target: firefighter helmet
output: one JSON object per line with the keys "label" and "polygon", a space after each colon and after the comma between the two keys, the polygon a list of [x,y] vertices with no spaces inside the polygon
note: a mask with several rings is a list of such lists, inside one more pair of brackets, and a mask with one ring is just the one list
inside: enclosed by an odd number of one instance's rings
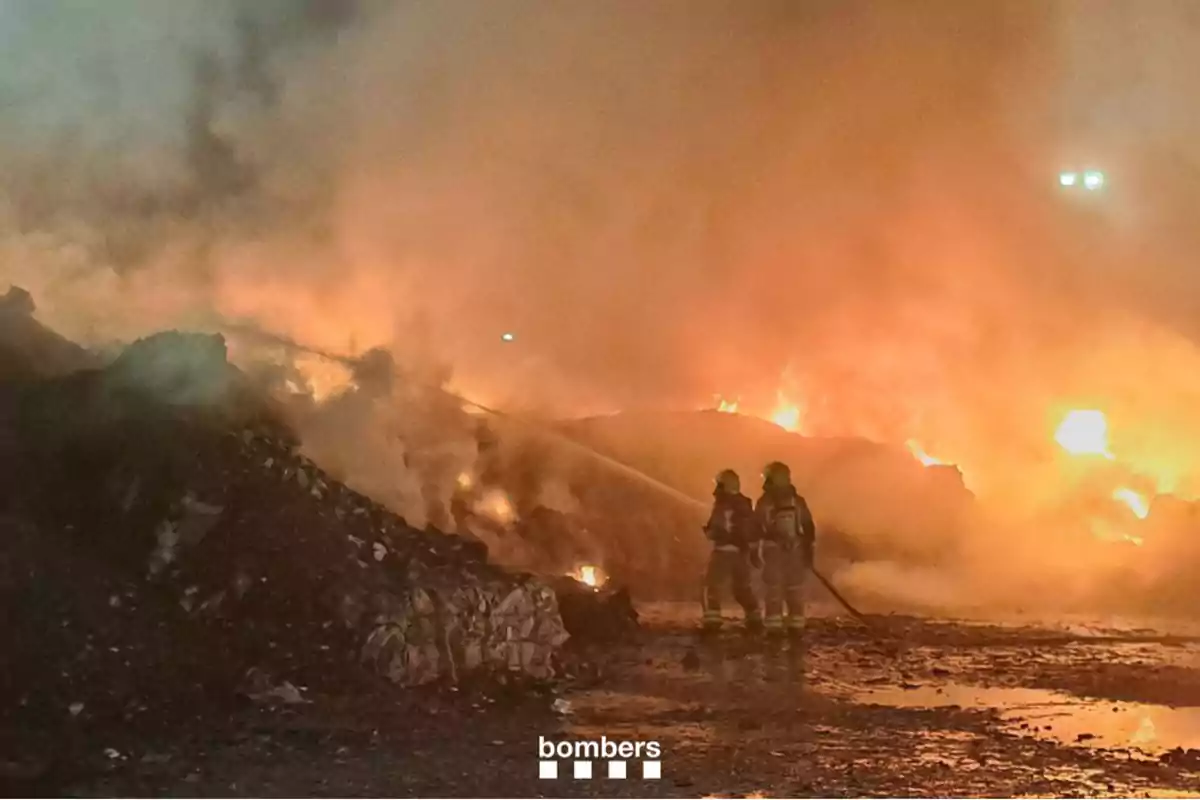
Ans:
{"label": "firefighter helmet", "polygon": [[785,464],[777,461],[769,463],[763,470],[764,485],[781,487],[791,484],[790,468]]}
{"label": "firefighter helmet", "polygon": [[736,494],[740,492],[740,479],[736,471],[729,469],[724,469],[716,476],[715,481],[717,488],[729,494]]}

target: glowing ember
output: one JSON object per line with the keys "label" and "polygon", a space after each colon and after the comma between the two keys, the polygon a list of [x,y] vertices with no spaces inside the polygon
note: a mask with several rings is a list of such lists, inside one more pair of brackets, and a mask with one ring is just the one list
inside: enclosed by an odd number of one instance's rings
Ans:
{"label": "glowing ember", "polygon": [[1096,410],[1072,410],[1065,417],[1054,434],[1055,441],[1065,450],[1074,455],[1098,455],[1110,460],[1114,458],[1108,447],[1108,429],[1106,417],[1103,412]]}
{"label": "glowing ember", "polygon": [[931,456],[922,449],[914,440],[910,439],[905,443],[911,454],[921,463],[925,466],[943,465],[945,462]]}
{"label": "glowing ember", "polygon": [[1149,507],[1145,498],[1131,489],[1122,487],[1115,490],[1112,494],[1113,499],[1120,501],[1128,507],[1138,519],[1145,519],[1149,512]]}
{"label": "glowing ember", "polygon": [[308,383],[314,400],[321,402],[354,386],[352,372],[345,365],[312,355],[305,354],[295,357],[293,365]]}
{"label": "glowing ember", "polygon": [[502,525],[508,525],[515,521],[516,513],[507,495],[502,490],[494,489],[484,494],[475,505],[476,512]]}
{"label": "glowing ember", "polygon": [[472,476],[467,472],[461,472],[457,478],[457,484],[461,490],[469,490],[473,484]]}
{"label": "glowing ember", "polygon": [[738,411],[739,402],[735,400],[733,403],[727,401],[722,398],[718,398],[719,402],[718,401],[717,412],[736,414]]}
{"label": "glowing ember", "polygon": [[599,569],[593,565],[583,565],[568,574],[568,576],[590,587],[595,588],[599,587],[603,582]]}

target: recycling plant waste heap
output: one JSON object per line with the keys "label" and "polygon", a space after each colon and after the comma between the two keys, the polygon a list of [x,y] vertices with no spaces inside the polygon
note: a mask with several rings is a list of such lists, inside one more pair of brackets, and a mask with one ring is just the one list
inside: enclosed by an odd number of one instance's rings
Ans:
{"label": "recycling plant waste heap", "polygon": [[298,452],[298,443],[266,396],[228,361],[223,337],[169,332],[135,342],[107,367],[81,370],[62,377],[10,383],[3,399],[15,424],[6,434],[22,467],[7,488],[6,512],[61,535],[117,571],[132,597],[165,597],[178,607],[178,624],[208,638],[204,658],[257,669],[306,687],[344,686],[345,676],[367,671],[408,686],[496,671],[545,679],[555,674],[555,652],[567,639],[553,590],[535,578],[505,572],[487,562],[486,546],[459,536],[414,529],[384,507],[336,482]]}

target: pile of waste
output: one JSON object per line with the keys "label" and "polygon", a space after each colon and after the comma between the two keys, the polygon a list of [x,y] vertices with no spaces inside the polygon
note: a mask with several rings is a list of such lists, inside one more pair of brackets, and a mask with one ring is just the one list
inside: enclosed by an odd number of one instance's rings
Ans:
{"label": "pile of waste", "polygon": [[0,376],[7,380],[42,377],[98,366],[100,360],[87,350],[39,324],[34,316],[36,308],[33,298],[25,289],[13,286],[0,299]]}
{"label": "pile of waste", "polygon": [[413,528],[384,507],[338,483],[298,452],[298,443],[265,397],[228,360],[220,336],[164,333],[136,342],[111,363],[41,378],[24,369],[2,375],[0,401],[6,411],[3,435],[13,469],[0,494],[0,587],[14,620],[1,666],[0,703],[11,710],[6,722],[52,718],[74,725],[101,713],[125,719],[168,717],[171,704],[202,705],[208,697],[242,696],[302,703],[309,693],[346,691],[383,680],[402,686],[463,682],[472,676],[544,679],[557,675],[559,647],[568,639],[553,588],[532,575],[509,573],[489,563],[486,547],[468,538]]}
{"label": "pile of waste", "polygon": [[[417,684],[485,666],[502,666],[544,676],[552,673],[550,654],[566,639],[552,591],[536,579],[511,576],[488,564],[485,548],[462,537],[413,529],[383,507],[335,482],[297,452],[298,442],[276,421],[269,406],[227,362],[221,337],[167,333],[139,341],[107,367],[26,386],[18,407],[19,454],[26,473],[19,496],[40,525],[70,530],[150,583],[171,591],[184,612],[224,629],[252,664],[291,674],[306,661],[365,660],[380,674],[402,684]],[[316,680],[330,664],[313,664]],[[347,641],[356,642],[352,653],[340,652]]]}
{"label": "pile of waste", "polygon": [[591,642],[609,643],[626,639],[639,630],[639,615],[634,606],[628,589],[620,585],[610,585],[603,587],[592,587],[571,577],[563,577],[550,581],[558,599],[561,616],[568,630],[588,631],[587,640]]}

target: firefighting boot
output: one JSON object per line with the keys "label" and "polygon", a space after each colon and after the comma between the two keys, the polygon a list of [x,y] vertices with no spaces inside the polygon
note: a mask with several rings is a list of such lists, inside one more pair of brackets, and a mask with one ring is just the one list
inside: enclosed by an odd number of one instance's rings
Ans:
{"label": "firefighting boot", "polygon": [[746,616],[745,623],[745,633],[753,635],[757,635],[762,633],[764,629],[764,625],[761,617],[752,614]]}

